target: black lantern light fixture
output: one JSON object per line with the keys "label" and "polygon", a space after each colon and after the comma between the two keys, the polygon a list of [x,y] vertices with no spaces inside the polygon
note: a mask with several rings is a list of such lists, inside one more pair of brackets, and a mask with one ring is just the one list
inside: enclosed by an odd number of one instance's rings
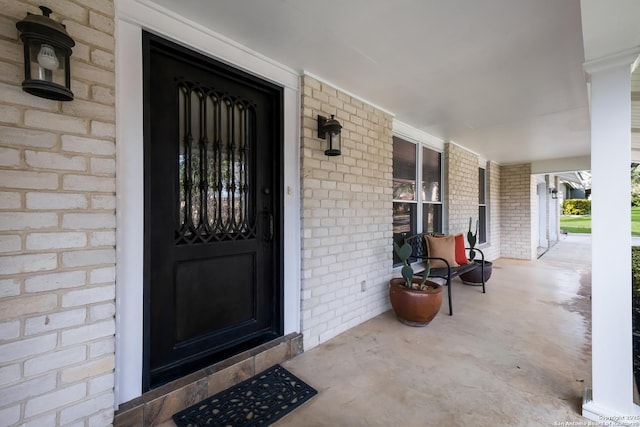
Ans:
{"label": "black lantern light fixture", "polygon": [[53,11],[45,6],[40,6],[43,15],[35,15],[28,12],[26,18],[15,24],[21,34],[21,39],[24,45],[24,64],[25,78],[22,84],[23,90],[33,95],[49,99],[64,101],[72,101],[74,96],[70,88],[70,59],[72,48],[75,44],[74,40],[67,34],[65,26],[48,17]]}
{"label": "black lantern light fixture", "polygon": [[557,199],[558,197],[558,190],[555,188],[550,188],[549,191],[552,197],[552,199]]}
{"label": "black lantern light fixture", "polygon": [[318,137],[327,140],[327,148],[324,152],[325,155],[330,156],[337,156],[341,154],[341,125],[332,114],[330,119],[319,115],[317,119],[318,123]]}

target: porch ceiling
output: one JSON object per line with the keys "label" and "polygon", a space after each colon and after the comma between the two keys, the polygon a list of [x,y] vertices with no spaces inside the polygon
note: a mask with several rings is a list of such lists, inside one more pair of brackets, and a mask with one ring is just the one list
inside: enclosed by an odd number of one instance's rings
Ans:
{"label": "porch ceiling", "polygon": [[445,1],[433,0],[326,0],[321,2],[305,0],[150,0],[298,72],[306,71],[394,113],[397,119],[440,138],[453,141],[487,158],[503,164],[588,155],[590,151],[589,113],[587,91],[582,65],[585,58],[580,0],[489,0],[481,2],[470,0]]}

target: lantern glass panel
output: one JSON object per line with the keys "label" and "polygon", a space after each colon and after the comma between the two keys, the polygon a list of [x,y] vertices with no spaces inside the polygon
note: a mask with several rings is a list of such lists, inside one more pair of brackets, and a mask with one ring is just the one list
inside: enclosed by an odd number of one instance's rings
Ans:
{"label": "lantern glass panel", "polygon": [[338,131],[334,131],[330,132],[327,133],[328,137],[329,144],[329,148],[335,150],[340,150],[341,148],[341,134],[339,130]]}
{"label": "lantern glass panel", "polygon": [[48,43],[37,40],[31,40],[29,44],[30,60],[30,79],[35,80],[48,81],[65,87],[65,58],[64,51]]}

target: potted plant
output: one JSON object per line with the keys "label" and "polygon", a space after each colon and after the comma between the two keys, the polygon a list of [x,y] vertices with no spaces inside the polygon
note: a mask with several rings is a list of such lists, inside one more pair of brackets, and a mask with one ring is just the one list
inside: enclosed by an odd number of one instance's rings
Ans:
{"label": "potted plant", "polygon": [[475,246],[477,242],[477,236],[480,222],[476,221],[475,233],[472,232],[472,217],[469,220],[469,229],[467,233],[467,238],[469,245],[469,261],[479,264],[484,263],[484,269],[480,268],[475,269],[459,275],[464,284],[478,286],[483,284],[482,276],[484,273],[484,282],[486,283],[492,275],[492,262],[485,260],[475,260],[476,252]]}
{"label": "potted plant", "polygon": [[408,243],[404,243],[401,247],[394,241],[394,250],[402,262],[402,277],[390,279],[389,294],[390,302],[398,320],[410,326],[427,326],[439,311],[442,303],[442,286],[428,279],[430,268],[427,261],[423,276],[414,276],[414,271],[408,262],[412,249]]}

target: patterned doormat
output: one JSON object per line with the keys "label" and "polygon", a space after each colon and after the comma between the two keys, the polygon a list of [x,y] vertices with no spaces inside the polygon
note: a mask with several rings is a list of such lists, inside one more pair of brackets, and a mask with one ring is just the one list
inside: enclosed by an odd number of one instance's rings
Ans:
{"label": "patterned doormat", "polygon": [[223,391],[173,415],[173,419],[178,427],[221,426],[234,427],[238,426],[249,427],[270,425],[295,409],[317,394],[316,390],[308,385],[279,365],[276,365],[230,388]]}

